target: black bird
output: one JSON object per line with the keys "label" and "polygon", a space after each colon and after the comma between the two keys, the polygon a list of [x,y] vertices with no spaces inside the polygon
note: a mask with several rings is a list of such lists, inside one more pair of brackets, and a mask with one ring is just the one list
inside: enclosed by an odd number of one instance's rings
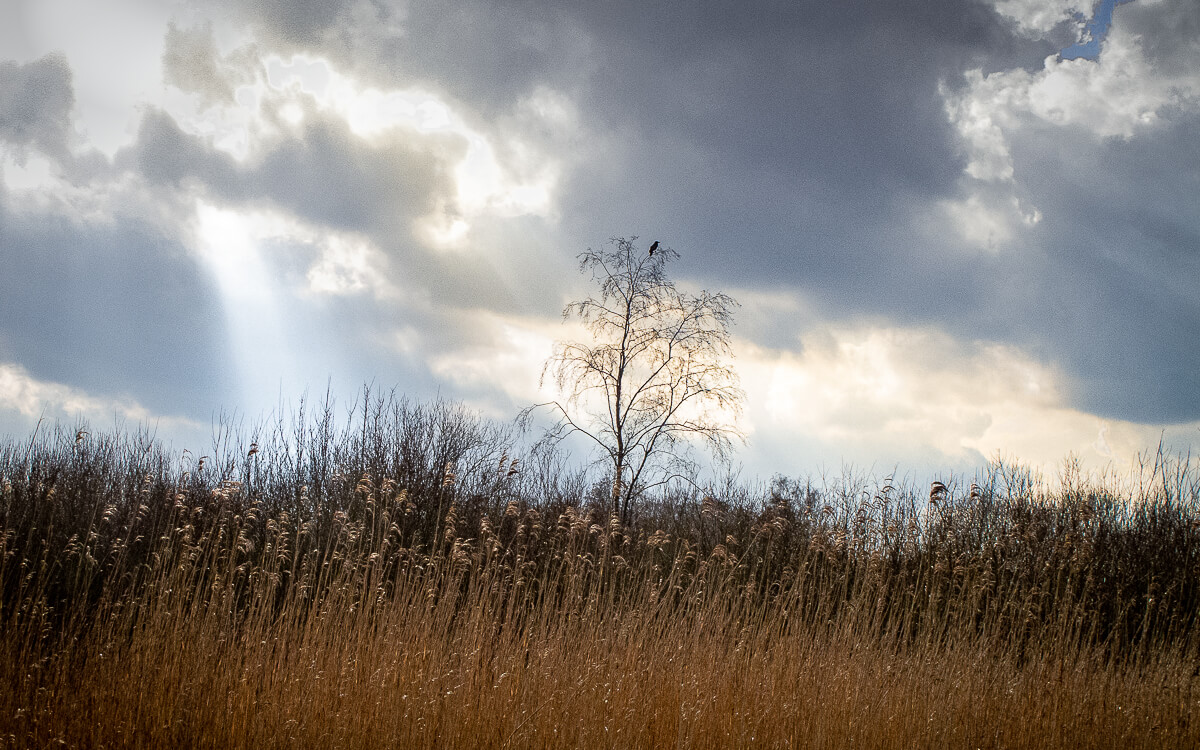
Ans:
{"label": "black bird", "polygon": [[652,244],[649,249],[649,255],[652,256],[654,252],[659,246],[659,241],[655,240]]}

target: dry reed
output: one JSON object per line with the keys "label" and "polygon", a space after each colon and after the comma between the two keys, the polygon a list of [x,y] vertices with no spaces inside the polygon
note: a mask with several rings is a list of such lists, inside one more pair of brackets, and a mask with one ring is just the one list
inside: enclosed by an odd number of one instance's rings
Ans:
{"label": "dry reed", "polygon": [[208,466],[169,455],[145,436],[92,435],[82,428],[0,445],[0,630],[0,737],[8,746],[549,748],[554,747],[1200,747],[1197,606],[1200,601],[1200,530],[1196,476],[1185,465],[1162,462],[1138,485],[1095,484],[1071,473],[1053,493],[1025,473],[1000,466],[965,492],[937,482],[930,493],[849,479],[821,487],[778,479],[761,497],[658,498],[628,527],[558,479],[543,456],[515,458],[502,433],[455,407],[369,399],[361,417],[338,428],[327,412],[284,431],[217,443]]}

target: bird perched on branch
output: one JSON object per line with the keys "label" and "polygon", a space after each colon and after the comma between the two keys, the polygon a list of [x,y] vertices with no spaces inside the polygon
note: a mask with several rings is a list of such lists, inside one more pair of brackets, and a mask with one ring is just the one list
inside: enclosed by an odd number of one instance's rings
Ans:
{"label": "bird perched on branch", "polygon": [[655,240],[649,248],[649,255],[652,257],[655,251],[659,246],[659,241]]}

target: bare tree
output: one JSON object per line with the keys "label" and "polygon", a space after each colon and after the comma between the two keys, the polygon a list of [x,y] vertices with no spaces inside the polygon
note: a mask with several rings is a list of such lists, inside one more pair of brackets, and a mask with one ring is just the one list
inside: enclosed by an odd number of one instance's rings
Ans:
{"label": "bare tree", "polygon": [[728,331],[737,302],[726,294],[702,291],[697,297],[679,292],[665,274],[666,263],[679,257],[672,249],[660,246],[652,253],[637,247],[635,238],[612,238],[609,248],[580,254],[580,272],[590,272],[599,289],[599,294],[566,306],[563,320],[577,318],[592,335],[592,342],[558,342],[541,375],[552,377],[563,399],[529,407],[521,414],[527,421],[533,411],[546,406],[559,418],[545,438],[555,442],[577,433],[596,443],[612,473],[612,501],[615,510],[628,520],[633,501],[647,490],[694,472],[693,446],[705,446],[718,461],[728,459],[734,441],[744,437],[734,424],[745,396],[727,359],[731,356]]}

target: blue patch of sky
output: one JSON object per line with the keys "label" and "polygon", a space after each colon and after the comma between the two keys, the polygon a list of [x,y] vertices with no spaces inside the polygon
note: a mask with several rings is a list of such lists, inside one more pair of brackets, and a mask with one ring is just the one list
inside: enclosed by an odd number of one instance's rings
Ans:
{"label": "blue patch of sky", "polygon": [[[1093,61],[1098,57],[1101,43],[1106,35],[1111,25],[1113,11],[1115,6],[1133,0],[1102,0],[1095,10],[1091,19],[1086,21],[1082,38],[1074,44],[1062,50],[1060,54],[1063,59],[1070,59],[1085,58]],[[1077,20],[1084,21],[1086,17],[1081,14],[1076,14]]]}

